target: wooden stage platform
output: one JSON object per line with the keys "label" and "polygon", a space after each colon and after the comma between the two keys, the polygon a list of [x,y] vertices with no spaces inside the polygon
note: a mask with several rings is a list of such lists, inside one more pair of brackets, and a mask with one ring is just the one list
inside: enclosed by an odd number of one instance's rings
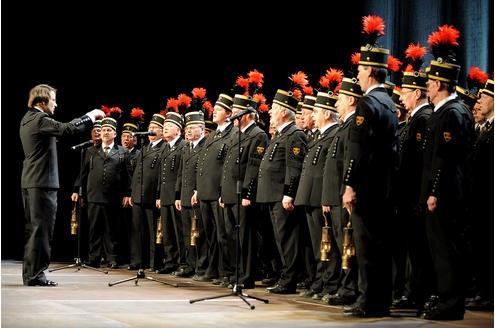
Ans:
{"label": "wooden stage platform", "polygon": [[[343,315],[341,307],[325,305],[321,302],[293,294],[287,295],[266,294],[260,282],[256,282],[256,288],[243,290],[248,296],[244,298],[256,308],[252,309],[243,300],[230,289],[219,287],[207,282],[196,282],[189,278],[177,278],[170,275],[161,275],[145,272],[145,278],[135,279],[110,286],[111,283],[138,276],[136,271],[129,271],[125,269],[109,270],[107,274],[78,266],[46,273],[48,278],[59,283],[58,287],[27,287],[22,284],[21,272],[22,263],[18,261],[5,261],[1,261],[1,327],[10,328],[21,328],[34,327],[38,328],[79,327],[89,328],[120,327],[175,327],[179,328],[236,327],[278,327],[282,328],[341,327],[355,328],[366,327],[438,328],[453,327],[494,327],[493,311],[467,311],[463,321],[427,321],[416,318],[413,311],[392,311],[392,317],[366,319],[350,318]],[[52,263],[51,270],[72,263]],[[216,295],[229,295],[225,297],[202,300]],[[268,303],[249,297],[254,296],[268,301]],[[167,284],[146,278],[164,280]]]}

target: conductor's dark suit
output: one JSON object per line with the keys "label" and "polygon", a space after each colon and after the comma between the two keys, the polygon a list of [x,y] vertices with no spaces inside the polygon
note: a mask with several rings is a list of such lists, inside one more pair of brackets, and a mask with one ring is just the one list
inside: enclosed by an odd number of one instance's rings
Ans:
{"label": "conductor's dark suit", "polygon": [[43,271],[47,269],[50,263],[51,249],[51,244],[57,209],[57,192],[59,188],[58,162],[56,142],[57,137],[76,134],[91,129],[92,121],[90,117],[86,115],[66,123],[57,122],[46,113],[34,108],[29,108],[20,123],[20,134],[24,155],[21,183],[25,216],[25,239],[23,266],[23,281],[26,286],[38,281],[47,281]]}

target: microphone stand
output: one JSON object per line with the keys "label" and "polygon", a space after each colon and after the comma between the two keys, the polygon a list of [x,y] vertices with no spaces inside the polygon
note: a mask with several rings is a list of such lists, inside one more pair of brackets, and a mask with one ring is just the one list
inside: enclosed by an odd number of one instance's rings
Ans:
{"label": "microphone stand", "polygon": [[[108,271],[103,270],[98,268],[95,268],[85,264],[81,260],[80,254],[81,242],[81,227],[82,223],[81,216],[81,205],[77,203],[81,202],[82,192],[82,182],[80,179],[79,184],[80,184],[78,192],[79,197],[76,203],[76,215],[78,220],[77,235],[77,257],[74,259],[75,263],[68,265],[48,270],[50,272],[75,267],[77,268],[76,272],[84,268],[90,269],[92,270],[101,272],[108,275]],[[86,148],[81,148],[80,153],[80,166],[79,179],[83,175],[81,174],[83,165],[86,152]]]}
{"label": "microphone stand", "polygon": [[[146,275],[143,268],[141,263],[141,267],[139,268],[135,277],[128,278],[113,282],[107,284],[109,287],[125,282],[135,280],[135,285],[139,285],[138,284],[139,279],[145,279],[157,282],[174,287],[178,287],[178,284],[171,283],[152,277]],[[144,183],[143,179],[144,165],[144,149],[145,151],[144,143],[140,138],[139,143],[141,144],[140,161],[140,179],[141,197],[142,197],[143,183]],[[137,137],[145,137],[152,134],[133,134]],[[150,238],[154,238],[151,235]]]}
{"label": "microphone stand", "polygon": [[240,120],[243,115],[233,118],[238,121],[238,159],[237,164],[238,174],[237,187],[236,191],[237,195],[236,203],[237,207],[237,214],[235,226],[236,232],[235,237],[236,235],[235,242],[236,243],[235,250],[235,260],[236,264],[235,275],[235,283],[231,292],[226,294],[195,299],[189,301],[190,304],[200,301],[204,300],[221,298],[231,296],[235,296],[241,299],[249,306],[251,310],[255,310],[255,306],[250,303],[246,298],[250,298],[261,301],[268,305],[269,300],[249,295],[243,292],[244,285],[239,283],[239,254],[240,232],[240,212],[242,203],[241,201],[242,185],[242,181],[240,180],[241,166],[241,149],[240,145],[241,141],[241,124]]}

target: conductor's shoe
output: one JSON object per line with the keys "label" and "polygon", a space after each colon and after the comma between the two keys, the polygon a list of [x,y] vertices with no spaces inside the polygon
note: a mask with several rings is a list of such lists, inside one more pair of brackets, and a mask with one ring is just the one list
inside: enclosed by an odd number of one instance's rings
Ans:
{"label": "conductor's shoe", "polygon": [[38,286],[49,287],[53,287],[58,286],[58,283],[50,280],[40,280],[36,279],[36,280],[29,281],[27,285],[30,286]]}

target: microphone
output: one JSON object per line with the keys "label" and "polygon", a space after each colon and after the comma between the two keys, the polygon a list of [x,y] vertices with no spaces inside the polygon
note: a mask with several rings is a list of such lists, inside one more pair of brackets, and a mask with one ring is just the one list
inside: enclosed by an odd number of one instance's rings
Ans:
{"label": "microphone", "polygon": [[157,135],[156,132],[152,131],[148,131],[144,132],[133,132],[132,135],[135,136],[155,136]]}
{"label": "microphone", "polygon": [[81,148],[85,148],[91,145],[93,145],[93,140],[90,140],[86,141],[77,145],[72,146],[71,148],[72,150],[76,150]]}
{"label": "microphone", "polygon": [[247,109],[240,112],[234,115],[229,117],[230,118],[225,119],[225,122],[231,122],[236,119],[240,119],[243,116],[247,114],[256,112],[256,110],[252,107],[248,107]]}

